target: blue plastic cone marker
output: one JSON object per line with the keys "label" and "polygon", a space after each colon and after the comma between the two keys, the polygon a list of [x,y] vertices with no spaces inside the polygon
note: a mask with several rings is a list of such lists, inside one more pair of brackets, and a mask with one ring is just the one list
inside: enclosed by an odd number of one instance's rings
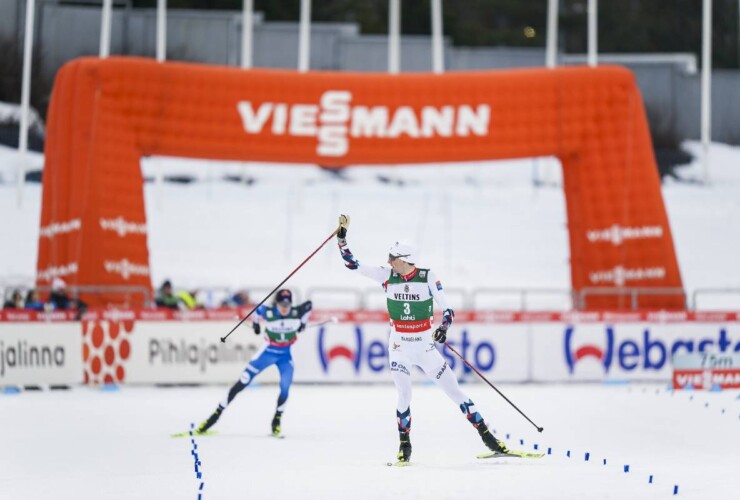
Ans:
{"label": "blue plastic cone marker", "polygon": [[12,394],[20,394],[21,391],[19,387],[13,386],[6,386],[4,387],[3,388],[3,394],[11,395]]}
{"label": "blue plastic cone marker", "polygon": [[197,472],[196,475],[197,479],[201,479],[202,475],[202,473],[201,472]]}
{"label": "blue plastic cone marker", "polygon": [[629,472],[629,465],[624,465],[624,472],[627,473]]}
{"label": "blue plastic cone marker", "polygon": [[649,478],[649,483],[652,484],[653,482],[653,475],[650,475]]}
{"label": "blue plastic cone marker", "polygon": [[570,457],[570,450],[567,450],[566,455],[568,457]]}
{"label": "blue plastic cone marker", "polygon": [[[534,450],[538,450],[538,444],[534,444]],[[724,413],[724,410],[723,411]]]}
{"label": "blue plastic cone marker", "polygon": [[549,455],[553,454],[552,453],[552,449],[549,447],[548,446],[547,453]]}
{"label": "blue plastic cone marker", "polygon": [[717,383],[714,383],[711,388],[710,391],[711,392],[720,392],[722,391],[722,387]]}
{"label": "blue plastic cone marker", "polygon": [[690,382],[684,386],[684,390],[693,390],[694,388],[693,384]]}
{"label": "blue plastic cone marker", "polygon": [[200,491],[202,491],[204,486],[204,482],[201,482],[199,488]]}
{"label": "blue plastic cone marker", "polygon": [[678,485],[674,485],[673,495],[677,495],[678,493]]}
{"label": "blue plastic cone marker", "polygon": [[607,463],[607,461],[605,457],[603,460],[603,465],[606,465]]}
{"label": "blue plastic cone marker", "polygon": [[589,461],[590,455],[589,451],[588,453],[587,451],[585,454],[585,461]]}

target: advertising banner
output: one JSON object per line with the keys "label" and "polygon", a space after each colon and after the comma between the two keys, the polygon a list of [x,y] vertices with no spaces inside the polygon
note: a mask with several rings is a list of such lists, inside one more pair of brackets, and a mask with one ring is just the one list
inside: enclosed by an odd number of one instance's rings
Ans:
{"label": "advertising banner", "polygon": [[534,381],[588,381],[621,380],[654,380],[667,381],[672,379],[672,355],[679,354],[712,351],[721,353],[740,352],[740,325],[733,323],[671,322],[667,323],[628,322],[622,323],[586,322],[584,323],[560,324],[554,323],[530,325],[533,349],[532,356],[532,372]]}
{"label": "advertising banner", "polygon": [[[56,75],[48,121],[37,272],[39,286],[59,276],[72,285],[136,286],[151,289],[151,274],[140,158],[151,155],[315,165],[333,167],[479,161],[554,156],[560,160],[564,179],[573,289],[622,287],[683,288],[657,170],[646,115],[634,74],[619,66],[540,68],[466,72],[385,74],[236,68],[129,57],[82,57],[66,63]],[[631,303],[618,295],[589,295],[580,306],[586,309],[630,309]],[[679,309],[686,306],[683,294],[641,296],[641,308]],[[146,304],[142,294],[125,298],[111,292],[81,296],[92,306],[110,303]],[[115,185],[116,196],[81,197],[78,186],[103,191]],[[99,123],[117,124],[98,133]]]}
{"label": "advertising banner", "polygon": [[80,324],[67,322],[63,323],[0,323],[0,385],[73,384],[83,382]]}
{"label": "advertising banner", "polygon": [[734,354],[720,354],[713,352],[707,352],[675,355],[673,359],[673,389],[702,389],[707,390],[740,389],[740,355],[736,350]]}
{"label": "advertising banner", "polygon": [[[675,386],[716,384],[727,388],[740,386],[738,371],[740,350],[740,315],[736,312],[721,313],[669,312],[624,313],[532,312],[489,312],[459,311],[447,342],[491,382],[559,382],[643,380],[674,381]],[[173,384],[234,383],[254,355],[259,354],[266,344],[262,336],[254,335],[249,324],[241,325],[224,344],[220,340],[247,312],[238,310],[188,311],[147,310],[89,311],[80,322],[65,313],[22,313],[0,312],[0,385],[91,383],[169,383]],[[386,313],[379,311],[314,311],[314,324],[301,333],[292,348],[296,381],[314,383],[384,383],[391,380],[388,359],[389,326]],[[477,382],[481,379],[447,347],[435,346],[460,381]],[[681,355],[704,353],[716,355],[691,364],[679,360]],[[276,382],[279,377],[274,366],[259,375],[258,382]],[[414,368],[413,379],[418,382],[435,379]],[[339,322],[323,322],[335,316]]]}
{"label": "advertising banner", "polygon": [[[220,342],[220,337],[234,326],[234,322],[207,321],[119,321],[102,319],[84,322],[85,381],[92,383],[170,383],[174,384],[197,383],[234,383],[249,361],[263,346],[262,338],[253,334],[249,325],[244,325],[225,343]],[[277,369],[271,368],[260,375],[260,382],[277,381]]]}
{"label": "advertising banner", "polygon": [[[305,382],[387,382],[391,380],[388,362],[388,346],[389,328],[387,323],[343,323],[321,327],[316,331],[303,333],[292,349],[295,362],[295,380]],[[448,336],[448,342],[479,371],[486,376],[501,381],[525,381],[528,377],[528,342],[526,332],[522,332],[522,325],[512,324],[480,324],[471,323],[457,325]],[[454,354],[446,348],[440,351],[444,359],[460,380],[476,381],[478,377]],[[417,368],[413,370],[413,379],[417,381],[433,380],[427,377]]]}

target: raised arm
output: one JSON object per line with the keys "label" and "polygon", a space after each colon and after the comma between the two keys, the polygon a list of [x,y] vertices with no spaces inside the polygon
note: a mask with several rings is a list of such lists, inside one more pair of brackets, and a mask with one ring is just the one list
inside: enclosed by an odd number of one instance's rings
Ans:
{"label": "raised arm", "polygon": [[342,214],[339,218],[339,228],[337,232],[337,240],[340,253],[346,267],[351,270],[357,270],[363,275],[381,284],[385,283],[391,275],[391,269],[380,266],[372,266],[362,265],[354,256],[348,246],[346,238],[347,234],[347,228],[349,224],[349,217]]}

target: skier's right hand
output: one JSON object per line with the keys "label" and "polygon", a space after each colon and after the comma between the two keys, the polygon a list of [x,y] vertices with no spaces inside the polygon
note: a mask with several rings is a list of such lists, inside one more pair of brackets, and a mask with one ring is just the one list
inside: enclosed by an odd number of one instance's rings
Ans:
{"label": "skier's right hand", "polygon": [[343,240],[346,238],[347,233],[347,229],[350,223],[350,219],[348,215],[339,215],[339,226],[337,230],[337,235],[338,239]]}
{"label": "skier's right hand", "polygon": [[258,322],[254,322],[253,325],[253,329],[255,334],[259,335],[261,331],[260,325]]}

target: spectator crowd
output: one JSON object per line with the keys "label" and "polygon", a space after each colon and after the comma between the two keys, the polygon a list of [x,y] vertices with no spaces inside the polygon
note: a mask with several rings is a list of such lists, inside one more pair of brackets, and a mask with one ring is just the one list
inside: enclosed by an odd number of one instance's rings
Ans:
{"label": "spectator crowd", "polygon": [[[80,316],[88,309],[87,304],[71,293],[65,281],[57,277],[52,280],[51,287],[29,288],[31,289],[16,288],[4,298],[3,309],[43,311],[78,311]],[[197,299],[199,291],[175,290],[171,281],[167,278],[157,290],[153,303],[153,307],[180,310],[190,310],[207,308],[204,304]],[[239,290],[233,293],[229,293],[227,297],[219,303],[220,307],[228,308],[247,307],[251,305],[247,291]]]}

